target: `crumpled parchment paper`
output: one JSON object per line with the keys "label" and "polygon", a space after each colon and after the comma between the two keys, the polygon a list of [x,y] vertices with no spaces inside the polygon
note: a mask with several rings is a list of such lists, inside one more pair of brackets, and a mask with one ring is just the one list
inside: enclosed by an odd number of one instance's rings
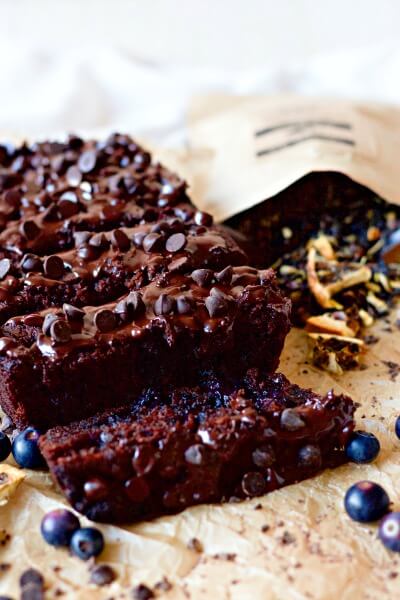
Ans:
{"label": "crumpled parchment paper", "polygon": [[[155,590],[157,597],[172,599],[241,600],[250,598],[289,600],[312,599],[394,599],[400,594],[400,557],[386,550],[377,538],[377,526],[353,523],[344,512],[343,500],[346,489],[357,480],[370,479],[379,483],[387,490],[395,508],[400,509],[400,442],[394,434],[394,422],[400,411],[400,376],[391,376],[385,361],[400,363],[400,331],[395,323],[399,315],[394,310],[390,317],[376,324],[371,332],[378,336],[379,341],[368,349],[365,361],[368,369],[348,372],[336,379],[307,363],[307,343],[304,332],[293,330],[289,335],[281,361],[281,370],[295,382],[324,392],[332,387],[348,392],[361,405],[357,412],[357,426],[377,434],[382,446],[378,459],[371,465],[347,465],[334,470],[329,470],[310,480],[281,489],[263,497],[235,504],[208,505],[191,508],[178,515],[128,527],[100,526],[106,540],[106,549],[96,563],[106,563],[115,569],[118,578],[110,585],[99,588],[89,583],[90,565],[70,555],[67,550],[52,548],[42,540],[39,529],[41,519],[47,511],[66,503],[52,485],[48,474],[29,472],[7,503],[0,507],[0,528],[11,534],[11,539],[0,547],[0,564],[10,564],[9,568],[0,568],[0,593],[19,598],[19,576],[27,567],[34,567],[43,574],[46,584],[46,598],[91,599],[132,598],[132,589],[141,582],[152,588],[166,576],[172,587],[166,592]],[[202,553],[190,548],[193,537],[201,541]]]}

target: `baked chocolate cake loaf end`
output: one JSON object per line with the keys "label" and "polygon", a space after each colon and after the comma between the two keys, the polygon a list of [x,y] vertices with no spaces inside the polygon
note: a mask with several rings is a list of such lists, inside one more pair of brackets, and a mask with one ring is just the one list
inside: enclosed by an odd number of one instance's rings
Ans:
{"label": "baked chocolate cake loaf end", "polygon": [[248,372],[235,391],[225,395],[223,385],[213,378],[192,389],[176,389],[163,399],[163,407],[158,403],[132,411],[124,409],[69,426],[51,429],[41,438],[40,446],[55,480],[73,506],[92,520],[118,522],[133,521],[177,512],[193,504],[257,496],[314,475],[323,468],[336,466],[345,460],[344,447],[352,432],[354,405],[348,397],[330,393],[323,397],[292,384],[281,374],[269,375],[252,370]]}

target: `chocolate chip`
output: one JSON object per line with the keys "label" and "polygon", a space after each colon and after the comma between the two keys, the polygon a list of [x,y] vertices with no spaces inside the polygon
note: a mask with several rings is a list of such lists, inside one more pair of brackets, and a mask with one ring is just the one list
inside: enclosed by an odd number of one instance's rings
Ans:
{"label": "chocolate chip", "polygon": [[144,232],[137,232],[133,234],[132,239],[133,243],[138,247],[141,247],[143,243],[143,241],[147,234]]}
{"label": "chocolate chip", "polygon": [[204,457],[204,447],[200,444],[195,444],[186,449],[184,454],[186,462],[195,465],[201,465],[203,461]]}
{"label": "chocolate chip", "polygon": [[232,266],[227,266],[221,271],[217,273],[215,273],[215,279],[220,283],[228,285],[231,284],[233,272],[233,270]]}
{"label": "chocolate chip", "polygon": [[130,320],[128,319],[129,315],[129,311],[127,303],[125,299],[123,299],[117,303],[114,309],[114,313],[118,315],[123,322]]}
{"label": "chocolate chip", "polygon": [[79,170],[77,166],[73,165],[68,168],[65,175],[67,182],[71,187],[75,187],[79,186],[82,180],[82,175],[80,170]]}
{"label": "chocolate chip", "polygon": [[83,487],[86,498],[91,502],[96,501],[103,499],[107,496],[108,492],[108,487],[107,482],[100,478],[95,477],[85,482]]}
{"label": "chocolate chip", "polygon": [[90,583],[99,586],[109,585],[111,583],[116,579],[116,574],[114,570],[110,566],[106,565],[96,565],[91,572],[90,579]]}
{"label": "chocolate chip", "polygon": [[143,502],[150,494],[150,488],[146,480],[142,477],[135,477],[125,482],[125,489],[126,493],[131,500],[136,503]]}
{"label": "chocolate chip", "polygon": [[77,255],[81,258],[88,261],[94,260],[98,257],[98,253],[96,248],[88,244],[84,244],[78,249],[77,254]]}
{"label": "chocolate chip", "polygon": [[153,448],[149,446],[137,446],[134,451],[132,460],[132,464],[138,476],[142,476],[148,473],[152,470],[155,465],[155,453]]}
{"label": "chocolate chip", "polygon": [[4,279],[9,272],[11,267],[11,261],[7,258],[5,258],[0,260],[0,278],[1,280]]}
{"label": "chocolate chip", "polygon": [[97,248],[108,248],[110,243],[105,234],[103,233],[97,233],[90,238],[89,242],[88,242],[90,246]]}
{"label": "chocolate chip", "polygon": [[149,234],[145,236],[142,242],[143,249],[147,252],[152,252],[160,250],[162,248],[162,244],[163,240],[162,236],[156,233],[149,233]]}
{"label": "chocolate chip", "polygon": [[44,586],[44,581],[43,577],[40,572],[34,569],[29,569],[24,571],[20,577],[19,583],[21,587],[26,587],[24,586],[28,585]]}
{"label": "chocolate chip", "polygon": [[267,468],[271,466],[275,461],[275,455],[273,450],[269,445],[264,445],[255,449],[252,454],[252,459],[254,464],[258,467],[263,468]]}
{"label": "chocolate chip", "polygon": [[4,199],[6,203],[14,208],[19,208],[21,202],[22,196],[22,194],[17,190],[7,190],[4,195]]}
{"label": "chocolate chip", "polygon": [[212,284],[213,277],[213,273],[211,270],[207,269],[197,269],[192,272],[191,277],[195,283],[201,287],[207,287]]}
{"label": "chocolate chip", "polygon": [[300,449],[298,456],[299,460],[299,464],[304,467],[315,468],[320,468],[322,461],[321,453],[320,449],[316,446],[311,444],[305,446]]}
{"label": "chocolate chip", "polygon": [[26,315],[23,319],[24,324],[29,327],[41,327],[43,324],[44,320],[42,316],[38,314],[34,313],[33,313],[29,315]]}
{"label": "chocolate chip", "polygon": [[282,428],[288,431],[296,431],[304,427],[305,423],[296,410],[292,408],[288,408],[283,410],[280,419],[280,424]]}
{"label": "chocolate chip", "polygon": [[42,329],[43,333],[48,336],[50,335],[50,327],[52,323],[60,318],[60,316],[53,313],[47,313],[45,317],[43,322]]}
{"label": "chocolate chip", "polygon": [[128,308],[131,312],[133,316],[138,316],[144,312],[146,307],[144,302],[140,293],[136,291],[131,291],[126,298],[126,301]]}
{"label": "chocolate chip", "polygon": [[184,315],[189,314],[193,312],[193,303],[192,299],[186,296],[179,296],[176,301],[177,309],[178,313],[182,315]]}
{"label": "chocolate chip", "polygon": [[244,475],[242,481],[242,489],[245,494],[250,497],[261,496],[266,490],[266,483],[261,473],[255,472],[249,472]]}
{"label": "chocolate chip", "polygon": [[118,229],[117,229],[112,232],[111,237],[111,241],[113,246],[117,248],[121,251],[127,251],[130,247],[130,241],[128,237],[122,230]]}
{"label": "chocolate chip", "polygon": [[21,261],[21,268],[26,272],[41,272],[43,268],[42,261],[39,256],[29,253],[24,255]]}
{"label": "chocolate chip", "polygon": [[154,594],[152,590],[144,584],[141,584],[137,586],[132,590],[132,596],[134,600],[150,600],[154,598]]}
{"label": "chocolate chip", "polygon": [[196,211],[194,218],[195,223],[200,226],[205,226],[207,227],[212,225],[213,221],[213,217],[208,213],[200,211]]}
{"label": "chocolate chip", "polygon": [[211,318],[212,318],[226,314],[232,301],[231,297],[225,294],[219,289],[214,287],[210,290],[210,294],[205,301],[205,305]]}
{"label": "chocolate chip", "polygon": [[79,156],[78,163],[79,170],[83,173],[88,173],[92,171],[96,166],[97,158],[96,152],[92,150],[89,150],[84,152]]}
{"label": "chocolate chip", "polygon": [[46,258],[44,262],[44,271],[47,277],[53,279],[57,279],[61,278],[64,273],[65,269],[64,268],[64,264],[62,260],[59,256],[55,255],[51,255]]}
{"label": "chocolate chip", "polygon": [[69,321],[82,321],[85,315],[85,313],[83,310],[72,305],[67,303],[64,303],[62,309],[66,316]]}
{"label": "chocolate chip", "polygon": [[154,304],[154,313],[159,316],[163,315],[167,315],[173,312],[175,308],[176,304],[175,299],[167,294],[163,293],[157,299]]}
{"label": "chocolate chip", "polygon": [[56,221],[60,219],[60,214],[58,209],[58,205],[56,205],[53,201],[46,209],[42,214],[43,216],[43,220],[46,221]]}
{"label": "chocolate chip", "polygon": [[92,234],[90,232],[84,231],[78,231],[73,234],[75,245],[77,247],[89,241],[90,239]]}
{"label": "chocolate chip", "polygon": [[141,169],[145,169],[150,165],[151,161],[151,157],[149,153],[147,152],[140,152],[135,155],[134,159],[134,163],[136,167]]}
{"label": "chocolate chip", "polygon": [[168,252],[175,253],[180,251],[185,247],[187,240],[186,241],[186,236],[182,233],[175,233],[168,238],[166,242],[166,249]]}
{"label": "chocolate chip", "polygon": [[97,329],[102,333],[107,333],[113,330],[117,326],[116,318],[115,314],[111,310],[107,309],[99,309],[95,314],[94,319],[94,323]]}
{"label": "chocolate chip", "polygon": [[71,338],[71,329],[69,325],[66,320],[58,318],[58,319],[53,320],[50,326],[49,330],[50,336],[55,342],[60,343],[67,343]]}
{"label": "chocolate chip", "polygon": [[77,195],[72,191],[67,191],[62,194],[58,202],[58,209],[62,217],[66,219],[71,217],[79,212],[79,208]]}
{"label": "chocolate chip", "polygon": [[38,237],[38,234],[39,236],[41,230],[36,223],[32,220],[26,220],[21,224],[20,229],[21,234],[27,239],[31,241]]}

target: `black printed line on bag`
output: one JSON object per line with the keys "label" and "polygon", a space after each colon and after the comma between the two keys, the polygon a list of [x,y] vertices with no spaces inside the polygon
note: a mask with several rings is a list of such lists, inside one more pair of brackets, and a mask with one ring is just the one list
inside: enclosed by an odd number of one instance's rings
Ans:
{"label": "black printed line on bag", "polygon": [[355,146],[355,141],[351,139],[346,138],[342,138],[324,135],[315,134],[313,135],[305,136],[296,140],[293,140],[280,145],[278,145],[268,148],[263,149],[256,152],[256,156],[258,157],[262,156],[283,150],[286,148],[301,144],[312,140],[332,142],[346,145],[351,146]]}

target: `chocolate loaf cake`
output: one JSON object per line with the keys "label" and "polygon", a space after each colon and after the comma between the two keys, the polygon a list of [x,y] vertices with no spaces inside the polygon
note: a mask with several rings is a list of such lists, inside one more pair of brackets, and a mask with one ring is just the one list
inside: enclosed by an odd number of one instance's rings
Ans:
{"label": "chocolate loaf cake", "polygon": [[344,446],[352,432],[354,405],[348,397],[330,393],[323,397],[292,384],[281,374],[269,375],[251,369],[231,393],[225,394],[225,385],[214,378],[205,380],[194,389],[175,389],[164,397],[161,406],[159,399],[146,397],[141,407],[109,413],[65,427],[55,427],[41,437],[40,447],[55,479],[73,507],[95,521],[129,522],[177,512],[193,504],[257,496],[314,475],[323,468],[336,466],[344,461]]}
{"label": "chocolate loaf cake", "polygon": [[88,417],[106,409],[133,403],[151,387],[193,385],[206,371],[229,380],[242,374],[251,366],[274,372],[289,326],[290,302],[280,294],[273,272],[246,267],[247,256],[224,230],[213,224],[210,215],[197,211],[187,196],[184,182],[158,164],[151,164],[150,156],[127,136],[113,135],[105,143],[87,142],[72,136],[65,144],[47,143],[17,148],[0,147],[1,232],[0,237],[0,323],[3,336],[0,341],[0,404],[18,427],[33,425],[42,429]]}

